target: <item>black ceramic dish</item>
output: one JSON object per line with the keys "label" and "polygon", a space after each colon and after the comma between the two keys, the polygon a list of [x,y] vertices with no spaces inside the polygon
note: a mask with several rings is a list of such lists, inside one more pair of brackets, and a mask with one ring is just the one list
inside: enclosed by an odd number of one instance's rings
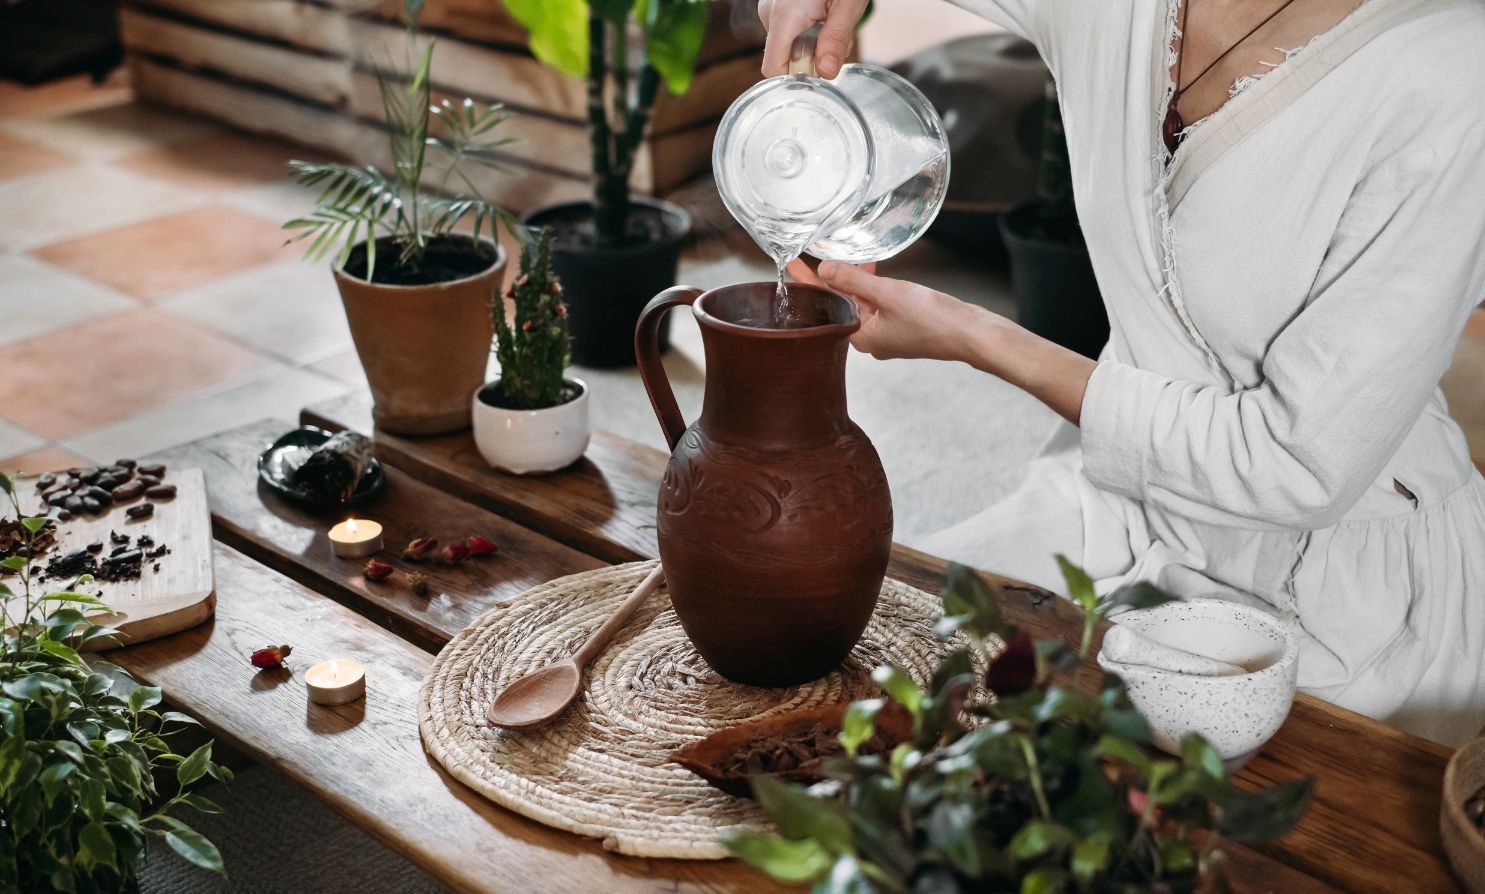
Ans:
{"label": "black ceramic dish", "polygon": [[309,453],[332,437],[332,432],[312,426],[303,426],[280,437],[258,456],[259,476],[263,483],[282,497],[307,505],[322,508],[350,507],[363,504],[378,494],[386,486],[386,476],[379,462],[373,458],[351,498],[343,502],[328,501],[313,498],[297,489],[290,483],[293,472]]}

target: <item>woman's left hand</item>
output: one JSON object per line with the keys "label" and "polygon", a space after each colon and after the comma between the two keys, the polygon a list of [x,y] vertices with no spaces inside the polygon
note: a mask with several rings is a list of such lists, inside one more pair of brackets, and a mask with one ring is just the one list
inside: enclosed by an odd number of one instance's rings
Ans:
{"label": "woman's left hand", "polygon": [[1078,424],[1087,383],[1096,365],[1094,361],[1040,337],[998,314],[918,284],[876,276],[872,266],[859,268],[835,261],[821,263],[818,278],[798,259],[788,267],[797,280],[823,285],[842,293],[855,302],[863,325],[850,341],[855,348],[881,360],[915,358],[960,361],[1005,380],[1035,396],[1069,421]]}
{"label": "woman's left hand", "polygon": [[987,329],[996,327],[1019,328],[1009,320],[948,295],[914,283],[876,276],[873,265],[858,267],[838,262],[827,261],[820,264],[818,276],[812,275],[802,261],[796,260],[788,268],[797,280],[824,285],[847,296],[856,304],[863,325],[850,341],[856,349],[879,359],[908,359],[971,360],[971,338]]}

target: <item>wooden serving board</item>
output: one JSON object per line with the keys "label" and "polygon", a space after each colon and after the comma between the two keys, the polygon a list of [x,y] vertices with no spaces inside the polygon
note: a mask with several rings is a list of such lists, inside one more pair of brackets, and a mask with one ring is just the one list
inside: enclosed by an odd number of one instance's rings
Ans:
{"label": "wooden serving board", "polygon": [[[121,636],[88,644],[90,648],[109,648],[149,640],[190,628],[212,616],[215,605],[211,523],[202,470],[169,468],[165,481],[176,486],[178,492],[173,500],[154,501],[154,515],[141,521],[128,518],[124,509],[145,501],[139,499],[97,516],[80,515],[58,525],[57,541],[46,556],[56,556],[100,542],[105,545],[100,557],[111,552],[110,534],[115,531],[132,537],[131,544],[146,533],[170,552],[154,560],[145,559],[140,579],[89,583],[80,590],[100,597],[113,611],[89,617],[97,623],[119,629]],[[14,485],[26,512],[41,511],[34,478],[17,478]],[[39,594],[60,589],[65,582],[51,579],[32,588]]]}

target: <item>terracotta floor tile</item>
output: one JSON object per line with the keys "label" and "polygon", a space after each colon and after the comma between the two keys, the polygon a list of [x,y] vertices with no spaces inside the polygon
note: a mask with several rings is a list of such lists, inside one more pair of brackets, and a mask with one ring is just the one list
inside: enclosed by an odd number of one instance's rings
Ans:
{"label": "terracotta floor tile", "polygon": [[284,232],[270,221],[233,209],[216,205],[164,216],[48,246],[33,252],[36,257],[144,300],[154,300],[244,270],[293,255],[284,246]]}
{"label": "terracotta floor tile", "polygon": [[234,133],[221,133],[180,141],[120,159],[118,164],[136,172],[215,194],[287,179],[290,159],[317,160],[323,153],[293,144],[251,137]]}
{"label": "terracotta floor tile", "polygon": [[0,469],[9,475],[37,475],[45,472],[88,465],[90,461],[72,452],[57,446],[49,446],[32,452],[0,460]]}
{"label": "terracotta floor tile", "polygon": [[[25,429],[6,419],[0,418],[0,456],[11,456],[25,453],[39,449],[47,445],[47,439]],[[0,500],[2,506],[4,500]]]}
{"label": "terracotta floor tile", "polygon": [[212,329],[239,342],[297,365],[315,362],[351,347],[351,337],[339,293],[327,265],[290,260],[257,267],[184,291],[160,306],[167,312]]}
{"label": "terracotta floor tile", "polygon": [[121,70],[117,76],[111,77],[101,85],[95,85],[89,76],[81,75],[37,86],[27,86],[12,82],[0,81],[0,119],[22,117],[51,117],[132,102],[132,94]]}
{"label": "terracotta floor tile", "polygon": [[362,364],[355,350],[351,349],[334,354],[308,366],[308,368],[318,373],[332,377],[347,384],[360,388],[367,388],[367,382]]}
{"label": "terracotta floor tile", "polygon": [[205,204],[208,198],[193,191],[103,165],[88,163],[0,182],[0,250],[23,251]]}
{"label": "terracotta floor tile", "polygon": [[208,119],[189,116],[160,107],[132,102],[49,117],[22,117],[0,121],[0,131],[86,158],[100,160],[117,159],[175,142],[222,132],[222,128]]}
{"label": "terracotta floor tile", "polygon": [[0,181],[51,170],[74,163],[75,159],[63,152],[34,143],[0,134]]}
{"label": "terracotta floor tile", "polygon": [[264,357],[191,324],[153,310],[135,310],[75,326],[0,349],[0,368],[7,372],[0,380],[0,414],[25,428],[55,440],[107,425],[168,403],[196,395],[264,368],[270,363]]}

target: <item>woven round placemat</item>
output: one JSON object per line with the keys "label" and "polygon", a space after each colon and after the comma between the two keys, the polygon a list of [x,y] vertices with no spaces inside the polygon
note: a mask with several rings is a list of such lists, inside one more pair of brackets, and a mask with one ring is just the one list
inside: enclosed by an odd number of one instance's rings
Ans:
{"label": "woven round placemat", "polygon": [[869,672],[884,662],[895,662],[922,683],[946,652],[931,628],[941,613],[939,598],[894,581],[886,580],[868,630],[842,666],[821,680],[793,688],[763,689],[732,683],[717,675],[692,648],[662,588],[648,599],[584,674],[584,692],[564,716],[543,728],[507,731],[491,726],[483,715],[498,691],[524,674],[571,655],[648,573],[654,563],[640,562],[570,576],[539,586],[487,612],[457,636],[439,654],[419,696],[419,725],[425,747],[454,777],[505,808],[559,829],[602,839],[605,848],[636,856],[714,860],[728,856],[718,841],[726,832],[767,825],[756,803],[724,794],[668,760],[669,753],[714,731],[785,710],[881,695]]}

